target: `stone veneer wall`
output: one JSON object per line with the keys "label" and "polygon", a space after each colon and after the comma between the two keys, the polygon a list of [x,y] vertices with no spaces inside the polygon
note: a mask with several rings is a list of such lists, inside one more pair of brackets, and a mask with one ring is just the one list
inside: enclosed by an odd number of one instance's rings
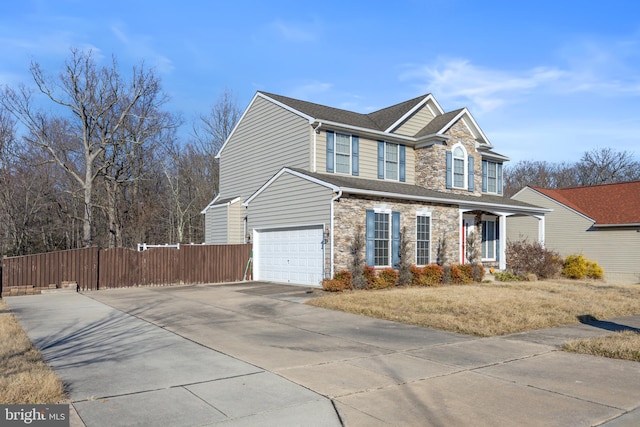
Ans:
{"label": "stone veneer wall", "polygon": [[385,204],[389,206],[391,210],[400,212],[401,229],[405,227],[409,237],[410,256],[415,264],[416,226],[416,210],[427,208],[431,210],[432,227],[431,234],[431,262],[435,263],[437,259],[439,241],[443,238],[447,238],[447,255],[450,263],[459,263],[459,238],[459,211],[456,206],[400,201],[396,199],[374,198],[346,196],[334,204],[334,268],[335,272],[348,268],[352,260],[351,249],[351,244],[358,226],[361,226],[362,233],[366,233],[366,210],[374,209],[374,205]]}
{"label": "stone veneer wall", "polygon": [[[415,151],[415,184],[432,190],[449,192],[459,194],[481,196],[482,184],[482,158],[476,149],[476,142],[466,126],[460,119],[445,134],[451,137],[447,145],[434,145],[417,149]],[[446,152],[459,142],[462,143],[468,154],[474,156],[474,191],[470,192],[466,190],[454,189],[446,189]]]}

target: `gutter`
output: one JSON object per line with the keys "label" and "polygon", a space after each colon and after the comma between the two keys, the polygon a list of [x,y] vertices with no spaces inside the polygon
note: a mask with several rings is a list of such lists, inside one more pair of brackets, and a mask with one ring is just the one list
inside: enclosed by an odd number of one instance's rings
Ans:
{"label": "gutter", "polygon": [[625,224],[594,224],[593,227],[598,228],[607,228],[626,227],[640,227],[640,223],[629,223]]}
{"label": "gutter", "polygon": [[552,209],[542,208],[533,208],[498,204],[483,202],[479,202],[455,199],[450,199],[435,197],[416,196],[412,195],[400,194],[377,191],[365,190],[354,188],[342,188],[341,191],[351,194],[379,196],[420,201],[425,201],[463,206],[491,207],[505,209],[512,211],[532,212],[543,213],[552,212]]}
{"label": "gutter", "polygon": [[317,172],[317,135],[320,131],[319,130],[322,125],[322,122],[319,122],[317,126],[318,127],[313,128],[313,124],[312,127],[314,131],[313,142],[313,166],[312,170],[314,173]]}

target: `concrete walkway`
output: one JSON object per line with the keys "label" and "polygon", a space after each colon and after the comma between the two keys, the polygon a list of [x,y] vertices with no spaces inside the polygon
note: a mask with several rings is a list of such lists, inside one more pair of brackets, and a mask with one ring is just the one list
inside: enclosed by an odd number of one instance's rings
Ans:
{"label": "concrete walkway", "polygon": [[6,300],[51,366],[70,387],[71,399],[80,417],[88,426],[113,425],[338,425],[358,426],[407,425],[539,426],[640,425],[640,363],[599,358],[560,352],[557,347],[568,339],[606,334],[623,326],[640,328],[640,316],[499,337],[482,339],[315,308],[301,303],[311,297],[304,288],[261,283],[243,284],[109,290],[84,294],[13,297]]}

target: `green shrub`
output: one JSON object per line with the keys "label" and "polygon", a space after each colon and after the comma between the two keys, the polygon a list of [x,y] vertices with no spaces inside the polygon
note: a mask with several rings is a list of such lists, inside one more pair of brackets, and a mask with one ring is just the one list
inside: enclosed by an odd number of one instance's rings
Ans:
{"label": "green shrub", "polygon": [[530,242],[523,240],[521,241],[508,241],[506,251],[506,259],[509,269],[517,276],[524,277],[529,273],[535,274],[538,278],[545,279],[552,278],[558,276],[562,269],[562,259],[558,253],[545,248],[538,241]]}
{"label": "green shrub", "polygon": [[562,274],[568,278],[579,279],[586,277],[597,279],[602,279],[604,275],[604,270],[596,263],[598,262],[590,261],[581,254],[578,255],[570,255],[566,257],[563,267]]}
{"label": "green shrub", "polygon": [[494,278],[499,281],[505,282],[516,281],[521,281],[524,279],[510,271],[500,272],[496,271],[495,273],[494,271]]}
{"label": "green shrub", "polygon": [[375,279],[371,288],[372,289],[382,289],[389,288],[395,286],[398,282],[398,277],[399,275],[397,271],[392,268],[386,268],[380,271],[378,275]]}
{"label": "green shrub", "polygon": [[467,264],[468,265],[452,265],[450,270],[451,284],[465,284],[473,282],[473,270],[472,266]]}
{"label": "green shrub", "polygon": [[431,264],[423,267],[412,266],[411,270],[413,274],[412,286],[435,286],[439,285],[443,283],[444,273],[443,267],[436,264]]}

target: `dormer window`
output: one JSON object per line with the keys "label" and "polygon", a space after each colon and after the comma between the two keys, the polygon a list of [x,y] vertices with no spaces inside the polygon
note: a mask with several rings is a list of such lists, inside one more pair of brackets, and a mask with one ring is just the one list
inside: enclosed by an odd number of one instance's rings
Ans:
{"label": "dormer window", "polygon": [[466,152],[461,145],[454,148],[453,153],[453,186],[456,188],[465,188],[465,173]]}
{"label": "dormer window", "polygon": [[468,154],[462,143],[458,143],[453,146],[451,151],[447,151],[446,156],[446,189],[465,189],[469,191],[474,191],[474,157]]}

